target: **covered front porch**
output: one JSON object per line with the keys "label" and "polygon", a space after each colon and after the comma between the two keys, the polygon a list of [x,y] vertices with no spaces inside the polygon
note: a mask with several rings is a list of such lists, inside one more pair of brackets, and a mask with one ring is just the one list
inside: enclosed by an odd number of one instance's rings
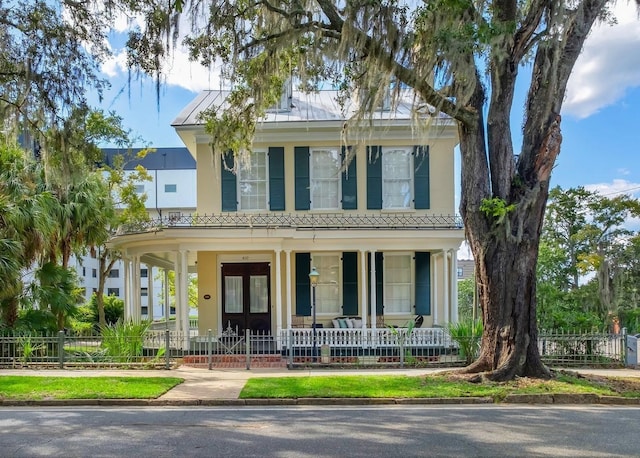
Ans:
{"label": "covered front porch", "polygon": [[[416,346],[440,346],[446,339],[443,330],[447,323],[457,321],[457,273],[456,252],[462,238],[462,231],[457,219],[449,217],[412,217],[405,215],[312,215],[282,215],[276,219],[271,215],[254,215],[246,222],[247,215],[231,215],[158,220],[155,225],[126,232],[115,240],[125,256],[127,291],[125,315],[128,319],[140,319],[140,281],[135,277],[141,263],[175,274],[175,289],[166,288],[154,299],[174,307],[176,319],[170,329],[182,332],[185,337],[184,348],[196,336],[205,337],[210,330],[214,335],[244,335],[245,330],[271,336],[282,344],[289,338],[295,348],[312,346],[315,328],[316,344],[339,348],[353,345],[360,348],[393,342],[397,332],[420,315],[423,321],[407,343]],[[198,330],[189,330],[188,275],[197,274]],[[312,285],[309,275],[315,266],[321,275],[318,285]],[[347,319],[347,323],[337,322],[338,318]]]}

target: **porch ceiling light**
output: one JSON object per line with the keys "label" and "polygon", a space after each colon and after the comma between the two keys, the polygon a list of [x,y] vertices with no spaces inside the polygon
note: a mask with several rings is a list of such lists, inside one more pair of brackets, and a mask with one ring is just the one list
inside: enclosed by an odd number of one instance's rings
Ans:
{"label": "porch ceiling light", "polygon": [[320,275],[317,271],[315,267],[312,267],[312,269],[310,273],[309,274],[310,281],[312,286],[314,287],[317,286]]}

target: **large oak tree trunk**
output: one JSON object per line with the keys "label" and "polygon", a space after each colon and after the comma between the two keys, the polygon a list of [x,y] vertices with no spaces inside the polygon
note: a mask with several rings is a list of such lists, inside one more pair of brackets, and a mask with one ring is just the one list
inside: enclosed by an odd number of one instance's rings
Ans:
{"label": "large oak tree trunk", "polygon": [[[516,376],[550,377],[550,373],[541,360],[537,344],[536,303],[536,268],[540,236],[548,192],[551,169],[560,150],[561,136],[558,116],[550,125],[535,157],[533,170],[528,180],[510,186],[510,193],[505,198],[493,197],[485,171],[487,166],[486,149],[480,117],[478,129],[460,128],[462,159],[462,175],[463,197],[461,205],[467,236],[475,261],[480,304],[483,320],[483,337],[479,358],[463,371],[470,373],[482,372],[485,378],[498,381],[512,379]],[[492,211],[486,207],[488,201],[497,203],[496,210]],[[497,147],[489,142],[488,148]]]}
{"label": "large oak tree trunk", "polygon": [[[465,370],[469,372],[487,372],[487,378],[494,380],[508,380],[518,376],[549,377],[550,373],[541,361],[537,343],[536,308],[536,281],[535,270],[538,247],[538,239],[524,237],[520,240],[512,240],[511,235],[502,230],[502,234],[496,234],[475,250],[479,299],[484,325],[484,334],[479,358]],[[536,216],[531,216],[526,223],[525,233],[531,231],[535,233],[542,219]]]}

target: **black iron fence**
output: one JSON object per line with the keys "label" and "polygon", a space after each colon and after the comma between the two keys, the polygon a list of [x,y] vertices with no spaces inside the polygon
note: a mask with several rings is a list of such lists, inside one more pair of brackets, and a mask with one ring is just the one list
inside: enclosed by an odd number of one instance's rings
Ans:
{"label": "black iron fence", "polygon": [[538,342],[538,347],[543,360],[548,366],[563,367],[572,367],[589,366],[612,367],[624,365],[626,350],[626,334],[592,333],[594,332],[575,333],[555,332],[551,333],[545,332],[539,335]]}
{"label": "black iron fence", "polygon": [[[204,335],[186,335],[180,332],[165,330],[149,330],[142,336],[103,336],[96,334],[76,334],[62,332],[50,335],[36,334],[7,334],[0,336],[0,368],[40,367],[63,368],[67,367],[170,368],[183,364],[206,368],[237,367],[249,368],[264,367],[315,367],[338,366],[357,368],[384,367],[452,367],[464,365],[475,356],[469,353],[477,350],[477,337],[451,339],[443,328],[414,330],[409,334],[404,329],[353,330],[313,335],[310,329],[285,329],[279,335],[227,332],[219,335],[209,332]],[[539,336],[538,344],[541,356],[546,364],[557,367],[619,367],[624,364],[626,351],[624,334],[589,333],[572,334],[560,333],[544,333]]]}

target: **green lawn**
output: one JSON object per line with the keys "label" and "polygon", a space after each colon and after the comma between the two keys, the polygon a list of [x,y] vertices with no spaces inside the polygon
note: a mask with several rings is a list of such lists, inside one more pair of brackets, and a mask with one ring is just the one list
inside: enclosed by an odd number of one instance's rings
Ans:
{"label": "green lawn", "polygon": [[175,386],[183,382],[183,379],[172,377],[51,377],[29,376],[0,376],[0,399],[11,400],[38,400],[61,399],[144,399],[157,398]]}
{"label": "green lawn", "polygon": [[601,395],[620,395],[630,397],[640,397],[640,380],[630,381],[621,388],[614,384],[604,383],[600,380],[592,380],[566,375],[561,375],[555,379],[547,381],[531,379],[520,379],[514,382],[477,384],[459,380],[453,380],[446,376],[386,376],[322,376],[300,377],[256,378],[249,379],[239,397],[244,399],[257,398],[304,398],[308,397],[361,398],[434,398],[457,397],[491,397],[496,400],[504,399],[508,394],[550,394],[571,393],[580,394],[591,393]]}

